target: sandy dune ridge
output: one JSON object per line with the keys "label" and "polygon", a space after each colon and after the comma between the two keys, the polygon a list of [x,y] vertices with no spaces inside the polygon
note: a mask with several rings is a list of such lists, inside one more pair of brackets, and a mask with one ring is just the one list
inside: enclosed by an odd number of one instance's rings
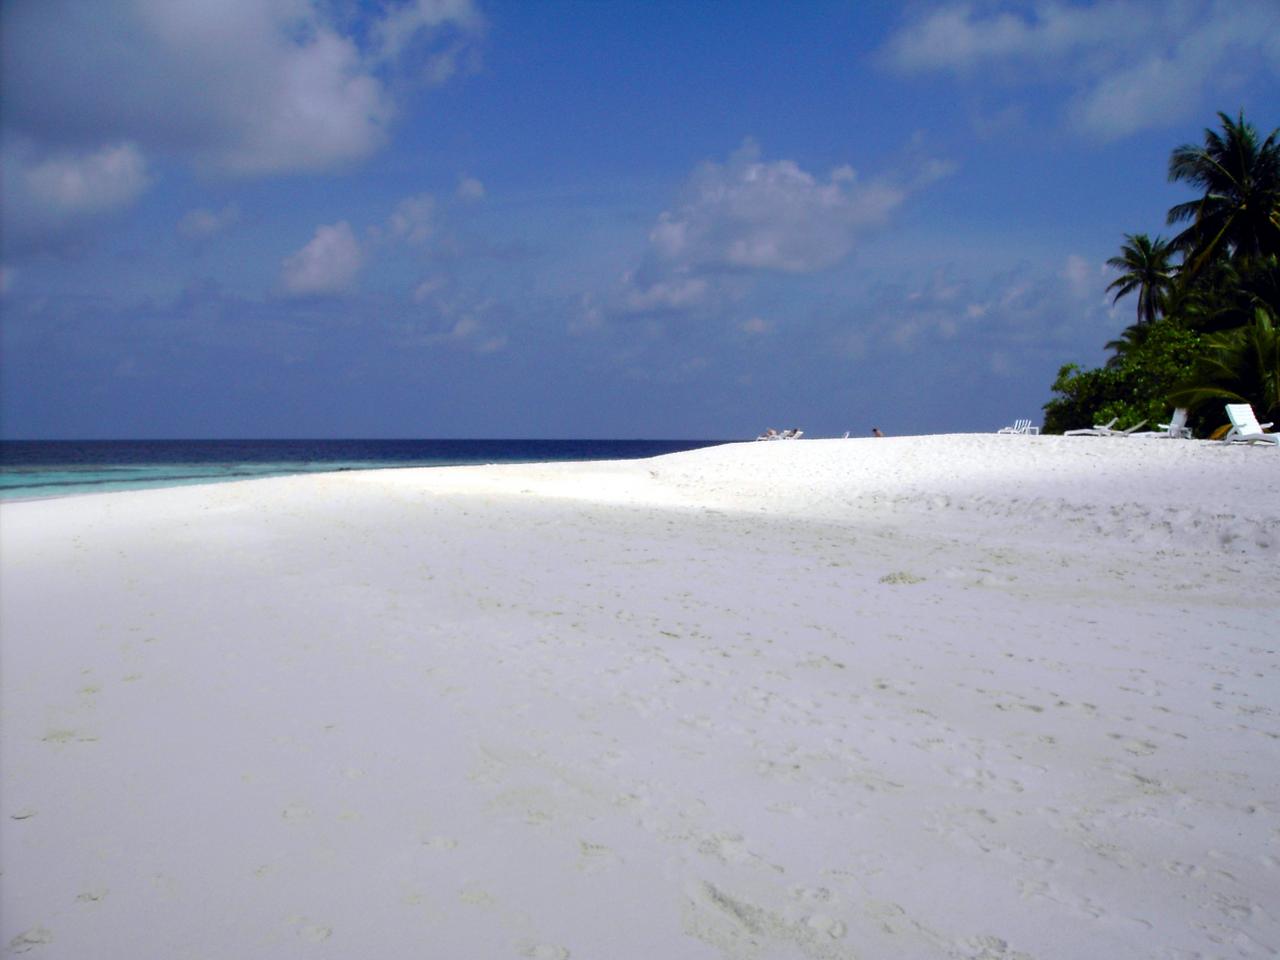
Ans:
{"label": "sandy dune ridge", "polygon": [[636,462],[383,470],[81,497],[0,506],[1,946],[31,957],[195,957],[884,958],[1271,957],[1280,950],[1280,687],[1280,454],[1200,442],[976,435],[727,445]]}

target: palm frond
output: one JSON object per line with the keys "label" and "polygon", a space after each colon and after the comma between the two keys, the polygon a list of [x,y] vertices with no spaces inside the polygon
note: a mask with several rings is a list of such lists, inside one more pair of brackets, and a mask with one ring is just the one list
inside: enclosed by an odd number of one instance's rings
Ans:
{"label": "palm frond", "polygon": [[1171,225],[1175,223],[1196,219],[1204,201],[1196,200],[1177,204],[1169,210],[1166,220],[1167,224]]}

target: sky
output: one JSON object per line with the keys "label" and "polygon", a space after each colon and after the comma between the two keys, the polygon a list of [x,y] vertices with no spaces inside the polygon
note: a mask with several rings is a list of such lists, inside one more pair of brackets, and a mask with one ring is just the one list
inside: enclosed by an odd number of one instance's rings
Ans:
{"label": "sky", "polygon": [[1105,291],[1125,233],[1169,234],[1167,208],[1194,195],[1166,178],[1169,153],[1240,110],[1264,135],[1280,124],[1280,4],[1270,0],[727,3],[654,0],[0,0],[0,436],[12,439],[402,437],[747,439],[768,428],[802,427],[811,436],[989,431],[1040,412],[1060,365],[1098,366],[1137,306]]}

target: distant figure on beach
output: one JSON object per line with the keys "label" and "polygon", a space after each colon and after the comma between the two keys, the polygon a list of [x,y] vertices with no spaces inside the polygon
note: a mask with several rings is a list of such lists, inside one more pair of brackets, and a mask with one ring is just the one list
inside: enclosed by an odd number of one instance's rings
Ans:
{"label": "distant figure on beach", "polygon": [[883,437],[884,435],[881,430],[877,427],[873,427],[872,431],[873,437]]}

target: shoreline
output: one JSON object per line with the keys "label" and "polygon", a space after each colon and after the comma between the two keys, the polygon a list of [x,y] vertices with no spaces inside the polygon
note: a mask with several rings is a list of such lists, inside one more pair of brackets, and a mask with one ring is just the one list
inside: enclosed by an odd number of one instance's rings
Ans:
{"label": "shoreline", "polygon": [[730,444],[643,460],[351,471],[0,504],[0,721],[3,942],[34,957],[405,955],[548,957],[1148,956],[1157,942],[1172,950],[1266,956],[1280,936],[1280,920],[1264,893],[1279,880],[1280,721],[1274,709],[1280,505],[1275,452],[1187,442],[1000,437],[984,435]]}
{"label": "shoreline", "polygon": [[[62,496],[189,485],[265,477],[358,470],[493,464],[633,459],[713,445],[717,440],[504,440],[500,439],[358,440],[280,440],[0,441],[0,502],[13,502]],[[16,490],[31,491],[32,495],[12,495]]]}

